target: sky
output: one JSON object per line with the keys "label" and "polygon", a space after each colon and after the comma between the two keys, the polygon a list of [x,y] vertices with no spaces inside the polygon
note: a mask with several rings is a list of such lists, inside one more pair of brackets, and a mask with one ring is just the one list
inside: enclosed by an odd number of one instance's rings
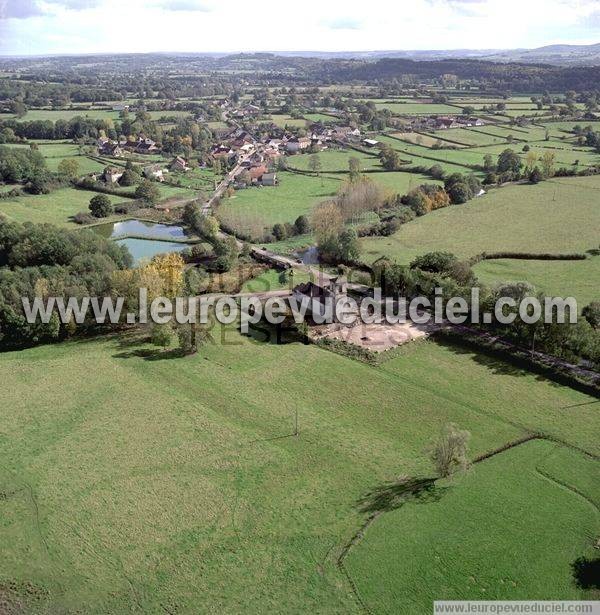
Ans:
{"label": "sky", "polygon": [[303,0],[297,3],[286,0],[261,0],[255,3],[244,0],[0,0],[0,55],[33,55],[170,51],[174,52],[295,51],[313,50],[328,51],[400,50],[417,49],[490,49],[531,48],[554,43],[589,44],[600,42],[600,0],[370,0]]}

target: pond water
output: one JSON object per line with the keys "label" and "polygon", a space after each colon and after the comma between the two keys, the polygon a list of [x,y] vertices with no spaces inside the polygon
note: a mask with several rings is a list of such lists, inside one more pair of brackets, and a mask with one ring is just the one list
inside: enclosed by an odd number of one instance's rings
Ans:
{"label": "pond water", "polygon": [[124,239],[115,240],[117,244],[126,246],[131,254],[136,265],[143,259],[149,260],[157,254],[169,253],[174,252],[179,252],[189,247],[189,244],[164,241],[159,241],[148,239],[126,238]]}
{"label": "pond water", "polygon": [[92,226],[92,230],[109,239],[114,239],[116,243],[127,247],[133,258],[136,265],[143,259],[149,260],[157,254],[179,252],[191,246],[187,243],[168,240],[184,240],[187,236],[183,226],[162,224],[134,219]]}
{"label": "pond water", "polygon": [[294,257],[300,260],[303,264],[312,265],[316,265],[321,264],[319,257],[318,249],[315,245],[310,247],[294,252]]}
{"label": "pond water", "polygon": [[120,222],[103,224],[92,227],[93,230],[107,238],[123,238],[128,236],[137,238],[146,237],[150,239],[184,239],[186,235],[183,227],[176,225],[169,225],[133,219]]}

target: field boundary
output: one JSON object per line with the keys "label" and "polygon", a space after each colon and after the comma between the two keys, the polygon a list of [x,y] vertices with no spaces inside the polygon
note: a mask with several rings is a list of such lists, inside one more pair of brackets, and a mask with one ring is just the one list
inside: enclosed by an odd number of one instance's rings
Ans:
{"label": "field boundary", "polygon": [[[346,567],[344,562],[351,550],[362,541],[367,531],[373,524],[385,511],[378,510],[367,517],[358,529],[344,545],[337,559],[337,567],[348,580],[356,601],[366,614],[371,615],[373,612],[361,597],[356,584]],[[477,456],[471,461],[470,466],[475,465],[512,449],[535,440],[547,441],[560,446],[564,446],[579,453],[587,456],[596,461],[600,461],[600,456],[597,455],[554,437],[540,432],[531,432],[521,437],[506,443],[502,446]],[[536,465],[535,469],[545,480],[550,480],[583,498],[600,512],[600,507],[584,494],[574,487],[556,479],[550,475],[546,475]],[[400,502],[396,510],[410,500],[410,494]],[[430,481],[433,486],[441,477],[434,479],[420,479],[424,481]]]}

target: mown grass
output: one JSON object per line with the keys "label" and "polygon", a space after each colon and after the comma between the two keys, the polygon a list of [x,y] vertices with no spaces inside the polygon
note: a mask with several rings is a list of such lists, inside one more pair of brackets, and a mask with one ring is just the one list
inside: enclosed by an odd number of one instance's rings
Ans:
{"label": "mown grass", "polygon": [[474,266],[473,270],[480,281],[489,285],[494,285],[502,282],[527,281],[535,286],[537,290],[542,291],[549,295],[566,297],[573,296],[577,299],[579,310],[594,300],[600,300],[600,291],[598,285],[600,278],[600,257],[596,256],[582,261],[554,261],[507,259],[488,260],[482,261]]}
{"label": "mown grass", "polygon": [[0,114],[0,118],[9,119],[17,119],[20,121],[27,121],[46,120],[55,121],[59,119],[65,120],[69,120],[77,116],[86,117],[92,119],[118,119],[120,112],[109,110],[90,109],[82,108],[75,108],[73,109],[49,110],[43,109],[29,109],[23,118],[18,118],[11,114]]}
{"label": "mown grass", "polygon": [[274,223],[293,222],[299,215],[309,215],[317,203],[335,194],[339,188],[340,180],[334,177],[326,175],[319,177],[287,172],[282,172],[278,174],[279,186],[269,187],[254,187],[237,191],[233,197],[224,200],[218,209],[218,216],[226,221],[228,225],[245,232],[251,231],[259,233],[266,227],[272,227]]}
{"label": "mown grass", "polygon": [[388,238],[371,238],[363,240],[363,255],[370,262],[383,255],[407,264],[415,255],[435,250],[448,250],[462,257],[473,256],[482,252],[504,251],[560,253],[582,251],[597,247],[600,222],[600,208],[598,204],[600,177],[555,179],[535,185],[515,185],[491,191],[486,195],[459,206],[451,206],[426,215],[402,226],[398,232]]}
{"label": "mown grass", "polygon": [[[591,593],[577,587],[572,576],[571,564],[580,556],[594,557],[592,539],[600,528],[600,514],[597,507],[561,483],[571,484],[597,499],[600,463],[577,452],[547,441],[532,441],[477,464],[465,475],[453,481],[440,481],[428,498],[410,501],[393,512],[384,512],[367,531],[363,540],[350,551],[346,564],[362,598],[374,613],[424,614],[431,612],[433,600],[480,600],[591,599]],[[579,478],[591,473],[595,482]]]}
{"label": "mown grass", "polygon": [[[77,226],[71,220],[72,216],[81,211],[87,212],[90,199],[98,193],[72,188],[63,188],[47,194],[37,195],[26,195],[14,198],[0,200],[0,211],[8,220],[19,222],[50,223],[59,226]],[[128,200],[123,197],[107,195],[113,204]]]}
{"label": "mown grass", "polygon": [[[526,429],[544,429],[582,447],[599,448],[593,425],[597,418],[591,398],[479,355],[428,342],[412,345],[382,368],[371,367],[312,346],[255,342],[228,329],[194,356],[180,360],[128,337],[71,342],[0,355],[4,389],[4,417],[0,446],[0,490],[7,495],[2,505],[0,578],[45,590],[35,611],[81,610],[92,613],[143,611],[218,612],[291,612],[359,612],[350,590],[334,563],[342,548],[365,519],[356,502],[374,486],[401,476],[428,473],[422,448],[446,421],[454,421],[472,432],[472,455],[482,454],[522,435]],[[562,572],[562,560],[551,557],[564,542],[537,542],[535,554],[546,559],[552,581]],[[490,479],[490,485],[521,484],[522,465],[501,468]],[[495,549],[510,552],[518,548],[520,534],[494,533]],[[444,520],[448,535],[469,537],[462,519]],[[542,501],[520,511],[519,523],[532,527]],[[376,570],[386,575],[397,565],[395,552],[377,561]],[[568,537],[580,538],[579,504],[569,499],[577,515]],[[548,581],[538,597],[558,597],[555,585]],[[292,437],[296,410],[300,433]],[[511,515],[516,508],[503,505],[502,514]],[[487,513],[479,490],[473,496]],[[535,532],[553,530],[538,524]],[[417,553],[414,566],[424,559]]]}
{"label": "mown grass", "polygon": [[[356,158],[360,160],[361,166],[361,170],[378,169],[383,170],[376,152],[372,155],[367,155],[357,151],[351,150],[346,150],[328,149],[317,154],[322,166],[322,172],[349,172],[349,158]],[[309,171],[310,167],[311,154],[300,154],[288,157],[287,164],[291,168]]]}
{"label": "mown grass", "polygon": [[382,103],[376,103],[377,109],[388,109],[393,113],[401,115],[441,114],[456,114],[460,113],[460,109],[456,107],[444,104],[422,103],[413,103],[409,102],[405,103],[397,102],[384,102]]}

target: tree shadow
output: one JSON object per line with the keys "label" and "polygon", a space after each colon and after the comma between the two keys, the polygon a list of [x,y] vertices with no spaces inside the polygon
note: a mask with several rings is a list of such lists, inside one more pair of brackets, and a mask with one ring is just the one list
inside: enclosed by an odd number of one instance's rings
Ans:
{"label": "tree shadow", "polygon": [[566,386],[591,395],[597,396],[593,385],[578,381],[549,367],[530,361],[526,358],[511,352],[510,348],[502,349],[495,349],[483,347],[469,340],[456,337],[447,337],[435,334],[432,338],[439,345],[457,354],[468,355],[475,362],[487,368],[495,375],[507,375],[516,377],[533,376],[537,381],[545,382],[551,386],[558,387]]}
{"label": "tree shadow", "polygon": [[428,503],[438,501],[449,487],[440,487],[435,485],[436,478],[407,478],[397,481],[387,482],[377,486],[359,499],[357,503],[360,511],[366,513],[377,513],[388,512],[396,509],[409,500],[418,503]]}
{"label": "tree shadow", "polygon": [[164,349],[156,347],[155,348],[139,347],[147,344],[149,340],[148,335],[142,335],[118,339],[117,344],[117,348],[121,351],[111,355],[115,358],[125,359],[134,358],[141,358],[148,361],[157,361],[174,359],[186,356],[186,353],[179,348],[170,348]]}
{"label": "tree shadow", "polygon": [[590,559],[583,557],[578,557],[571,565],[574,581],[576,586],[581,589],[600,589],[600,558]]}
{"label": "tree shadow", "polygon": [[115,358],[125,359],[134,358],[141,358],[148,361],[155,361],[168,360],[188,356],[180,349],[166,349],[168,350],[157,349],[139,348],[117,353],[112,356]]}

